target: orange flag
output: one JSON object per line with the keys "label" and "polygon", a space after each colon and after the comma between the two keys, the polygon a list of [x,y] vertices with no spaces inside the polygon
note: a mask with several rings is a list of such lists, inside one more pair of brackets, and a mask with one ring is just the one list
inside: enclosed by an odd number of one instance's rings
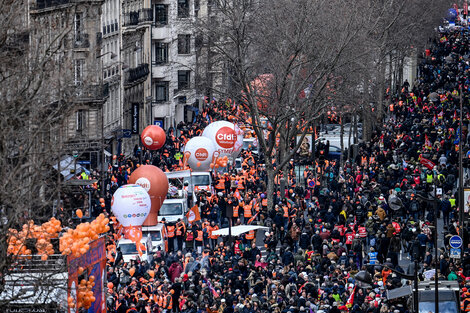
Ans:
{"label": "orange flag", "polygon": [[200,213],[199,215],[199,210],[197,205],[195,205],[187,212],[186,216],[189,224],[191,224],[197,221],[201,220]]}

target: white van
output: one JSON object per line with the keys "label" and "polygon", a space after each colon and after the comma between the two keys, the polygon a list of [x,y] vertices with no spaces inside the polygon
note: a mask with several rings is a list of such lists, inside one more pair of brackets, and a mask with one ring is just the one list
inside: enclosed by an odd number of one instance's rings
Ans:
{"label": "white van", "polygon": [[136,248],[136,244],[132,241],[129,239],[124,239],[124,238],[119,240],[118,245],[121,251],[123,258],[124,262],[127,263],[131,261],[129,260],[135,260],[138,256],[143,261],[147,261],[148,259],[148,247],[146,243],[146,238],[141,238],[141,242],[146,248],[146,250],[141,252],[143,252],[142,256],[139,256],[139,254]]}
{"label": "white van", "polygon": [[[143,238],[147,238],[146,239],[147,244],[152,252],[157,251],[159,246],[161,249],[161,251],[167,251],[167,235],[166,230],[163,223],[160,223],[154,226],[142,226],[142,228]],[[149,236],[150,238],[150,244],[149,241]]]}
{"label": "white van", "polygon": [[[214,192],[212,184],[212,178],[210,172],[191,172],[191,180],[193,188],[196,193],[203,190],[208,191],[212,193]],[[185,178],[185,183],[187,180],[189,184],[190,183],[189,178]]]}
{"label": "white van", "polygon": [[159,211],[158,216],[158,221],[161,222],[164,217],[167,222],[177,222],[178,219],[187,220],[185,216],[188,210],[187,205],[187,199],[183,198],[179,199],[165,199]]}

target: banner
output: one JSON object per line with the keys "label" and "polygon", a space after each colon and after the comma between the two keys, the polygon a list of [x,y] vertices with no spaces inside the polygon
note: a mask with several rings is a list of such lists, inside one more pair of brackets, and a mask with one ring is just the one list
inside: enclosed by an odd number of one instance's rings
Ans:
{"label": "banner", "polygon": [[[74,297],[76,304],[77,292],[77,288],[81,279],[87,279],[91,276],[95,276],[95,285],[93,288],[93,294],[96,299],[87,311],[89,313],[106,313],[105,285],[106,275],[106,256],[105,241],[104,237],[102,237],[90,243],[90,248],[88,252],[78,257],[76,257],[69,255],[67,259],[68,277],[68,296]],[[75,308],[69,308],[68,313],[74,313],[79,311]],[[84,269],[83,273],[79,276],[78,272],[79,266]]]}
{"label": "banner", "polygon": [[139,134],[139,104],[137,103],[132,103],[132,112],[131,123],[132,127],[131,128],[132,134]]}
{"label": "banner", "polygon": [[435,164],[430,160],[423,157],[422,158],[421,156],[420,163],[426,167],[431,170],[434,168]]}

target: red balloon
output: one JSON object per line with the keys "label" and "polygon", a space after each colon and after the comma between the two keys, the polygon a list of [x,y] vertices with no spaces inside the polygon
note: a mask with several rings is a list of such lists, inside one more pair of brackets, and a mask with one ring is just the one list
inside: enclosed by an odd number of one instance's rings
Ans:
{"label": "red balloon", "polygon": [[157,150],[161,148],[165,143],[166,139],[166,135],[163,129],[160,127],[156,125],[150,125],[144,129],[141,135],[141,140],[144,146],[151,150]]}
{"label": "red balloon", "polygon": [[169,186],[167,177],[162,170],[155,166],[151,165],[143,165],[133,171],[129,178],[129,184],[137,184],[143,187],[148,193],[150,197],[151,201],[151,209],[149,215],[144,222],[143,226],[152,226],[158,224],[158,213],[161,206],[167,195]]}

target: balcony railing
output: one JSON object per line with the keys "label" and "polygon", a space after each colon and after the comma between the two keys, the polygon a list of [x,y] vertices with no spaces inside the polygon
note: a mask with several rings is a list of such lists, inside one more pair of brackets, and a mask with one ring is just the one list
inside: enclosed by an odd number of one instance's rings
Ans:
{"label": "balcony railing", "polygon": [[36,9],[37,10],[49,8],[60,5],[67,4],[71,1],[69,0],[36,0],[36,4],[34,5],[33,5],[32,9]]}
{"label": "balcony railing", "polygon": [[139,11],[131,11],[133,12],[126,13],[124,17],[124,26],[133,26],[138,25],[139,21]]}
{"label": "balcony railing", "polygon": [[89,35],[85,33],[78,33],[80,34],[75,34],[74,39],[74,48],[90,48]]}
{"label": "balcony railing", "polygon": [[75,95],[77,101],[86,102],[91,102],[102,101],[109,96],[109,86],[108,82],[103,84],[83,85],[75,85]]}
{"label": "balcony railing", "polygon": [[126,73],[125,85],[129,85],[135,83],[141,80],[143,80],[142,81],[146,79],[149,73],[149,64],[145,63],[144,63],[134,68],[129,69]]}
{"label": "balcony railing", "polygon": [[152,22],[153,20],[153,10],[150,8],[145,8],[140,10],[139,21],[141,23],[148,22]]}

